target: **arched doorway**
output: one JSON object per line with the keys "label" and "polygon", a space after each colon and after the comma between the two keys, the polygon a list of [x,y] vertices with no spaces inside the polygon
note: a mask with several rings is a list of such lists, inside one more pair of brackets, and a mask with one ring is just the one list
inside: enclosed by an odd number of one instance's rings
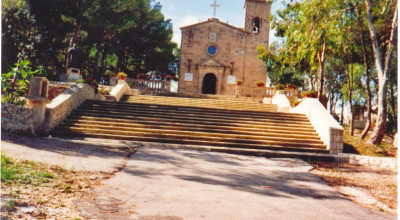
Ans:
{"label": "arched doorway", "polygon": [[203,79],[202,90],[202,94],[216,94],[216,89],[217,79],[215,75],[211,73],[209,73],[205,75]]}

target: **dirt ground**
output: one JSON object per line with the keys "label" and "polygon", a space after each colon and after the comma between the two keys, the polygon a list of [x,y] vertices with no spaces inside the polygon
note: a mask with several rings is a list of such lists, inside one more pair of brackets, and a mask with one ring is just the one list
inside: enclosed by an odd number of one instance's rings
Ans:
{"label": "dirt ground", "polygon": [[397,170],[395,171],[378,169],[345,163],[337,163],[313,162],[314,169],[310,172],[320,177],[337,190],[343,194],[349,196],[349,198],[363,206],[397,215]]}
{"label": "dirt ground", "polygon": [[[72,201],[87,197],[90,190],[99,186],[106,180],[114,175],[109,173],[66,170],[58,166],[53,166],[36,162],[36,168],[44,172],[48,172],[54,175],[54,179],[50,179],[48,183],[38,184],[7,184],[2,181],[1,199],[1,219],[72,219],[76,220],[83,219]],[[363,206],[393,214],[397,214],[397,170],[392,171],[341,163],[312,162],[314,169],[310,172],[324,179],[324,180],[337,190]],[[15,163],[28,164],[31,162],[21,160],[17,160],[12,158]],[[362,143],[358,140],[354,139],[354,143]],[[79,144],[73,145],[69,145],[81,148]],[[37,143],[29,139],[25,142],[31,142]],[[21,140],[22,138],[15,137],[16,140]],[[49,142],[50,146],[55,143]]]}
{"label": "dirt ground", "polygon": [[[45,172],[53,174],[54,178],[50,179],[48,183],[37,183],[29,182],[8,184],[2,182],[1,185],[1,219],[58,219],[56,220],[72,219],[76,220],[81,219],[78,211],[76,205],[74,205],[73,200],[84,197],[88,192],[95,187],[102,185],[103,181],[111,177],[113,175],[100,172],[87,172],[81,171],[77,172],[63,169],[58,166],[51,166],[39,163],[35,163],[35,169],[39,172]],[[32,163],[27,161],[13,160],[14,162],[22,165]]]}
{"label": "dirt ground", "polygon": [[[52,166],[44,164],[36,163],[37,169],[46,172],[52,173],[55,177],[47,183],[38,185],[32,184],[8,184],[2,183],[2,189],[1,194],[2,198],[1,213],[2,219],[72,219],[78,220],[83,219],[73,202],[75,200],[84,198],[91,195],[87,193],[94,188],[102,185],[102,182],[114,175],[100,172],[68,171],[63,169],[58,166]],[[363,206],[397,215],[397,172],[385,170],[378,170],[370,168],[347,164],[330,163],[322,162],[313,162],[314,169],[310,172],[320,177],[341,193],[346,195],[354,201]],[[15,161],[19,163],[30,163],[27,161]]]}

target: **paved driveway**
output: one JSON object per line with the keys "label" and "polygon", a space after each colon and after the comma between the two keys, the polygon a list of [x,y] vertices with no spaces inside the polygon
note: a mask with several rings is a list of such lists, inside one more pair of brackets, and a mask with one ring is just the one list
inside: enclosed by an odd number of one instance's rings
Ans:
{"label": "paved driveway", "polygon": [[352,202],[329,186],[319,178],[308,172],[312,167],[300,159],[270,159],[214,153],[183,150],[164,150],[138,147],[140,149],[132,156],[124,169],[106,182],[104,186],[93,190],[91,198],[75,201],[85,217],[100,219],[236,219],[352,219],[396,219],[395,216],[362,207]]}

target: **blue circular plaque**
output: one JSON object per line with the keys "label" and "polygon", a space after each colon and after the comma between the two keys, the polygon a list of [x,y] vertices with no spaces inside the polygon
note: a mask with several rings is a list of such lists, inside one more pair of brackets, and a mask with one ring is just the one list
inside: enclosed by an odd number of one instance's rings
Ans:
{"label": "blue circular plaque", "polygon": [[213,45],[211,46],[209,46],[208,49],[208,53],[211,55],[215,55],[217,52],[217,47]]}

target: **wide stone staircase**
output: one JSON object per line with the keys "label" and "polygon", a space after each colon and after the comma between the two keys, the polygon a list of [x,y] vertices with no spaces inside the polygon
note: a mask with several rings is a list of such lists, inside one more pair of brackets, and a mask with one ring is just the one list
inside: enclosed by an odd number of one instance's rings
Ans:
{"label": "wide stone staircase", "polygon": [[137,141],[162,145],[178,145],[182,148],[197,149],[211,151],[274,157],[309,157],[315,155],[328,155],[328,151],[305,115],[277,112],[277,106],[262,103],[231,100],[153,96],[145,96],[125,96],[121,102],[114,102],[87,100],[77,109],[60,125],[51,132],[51,136],[74,137],[85,137]]}

